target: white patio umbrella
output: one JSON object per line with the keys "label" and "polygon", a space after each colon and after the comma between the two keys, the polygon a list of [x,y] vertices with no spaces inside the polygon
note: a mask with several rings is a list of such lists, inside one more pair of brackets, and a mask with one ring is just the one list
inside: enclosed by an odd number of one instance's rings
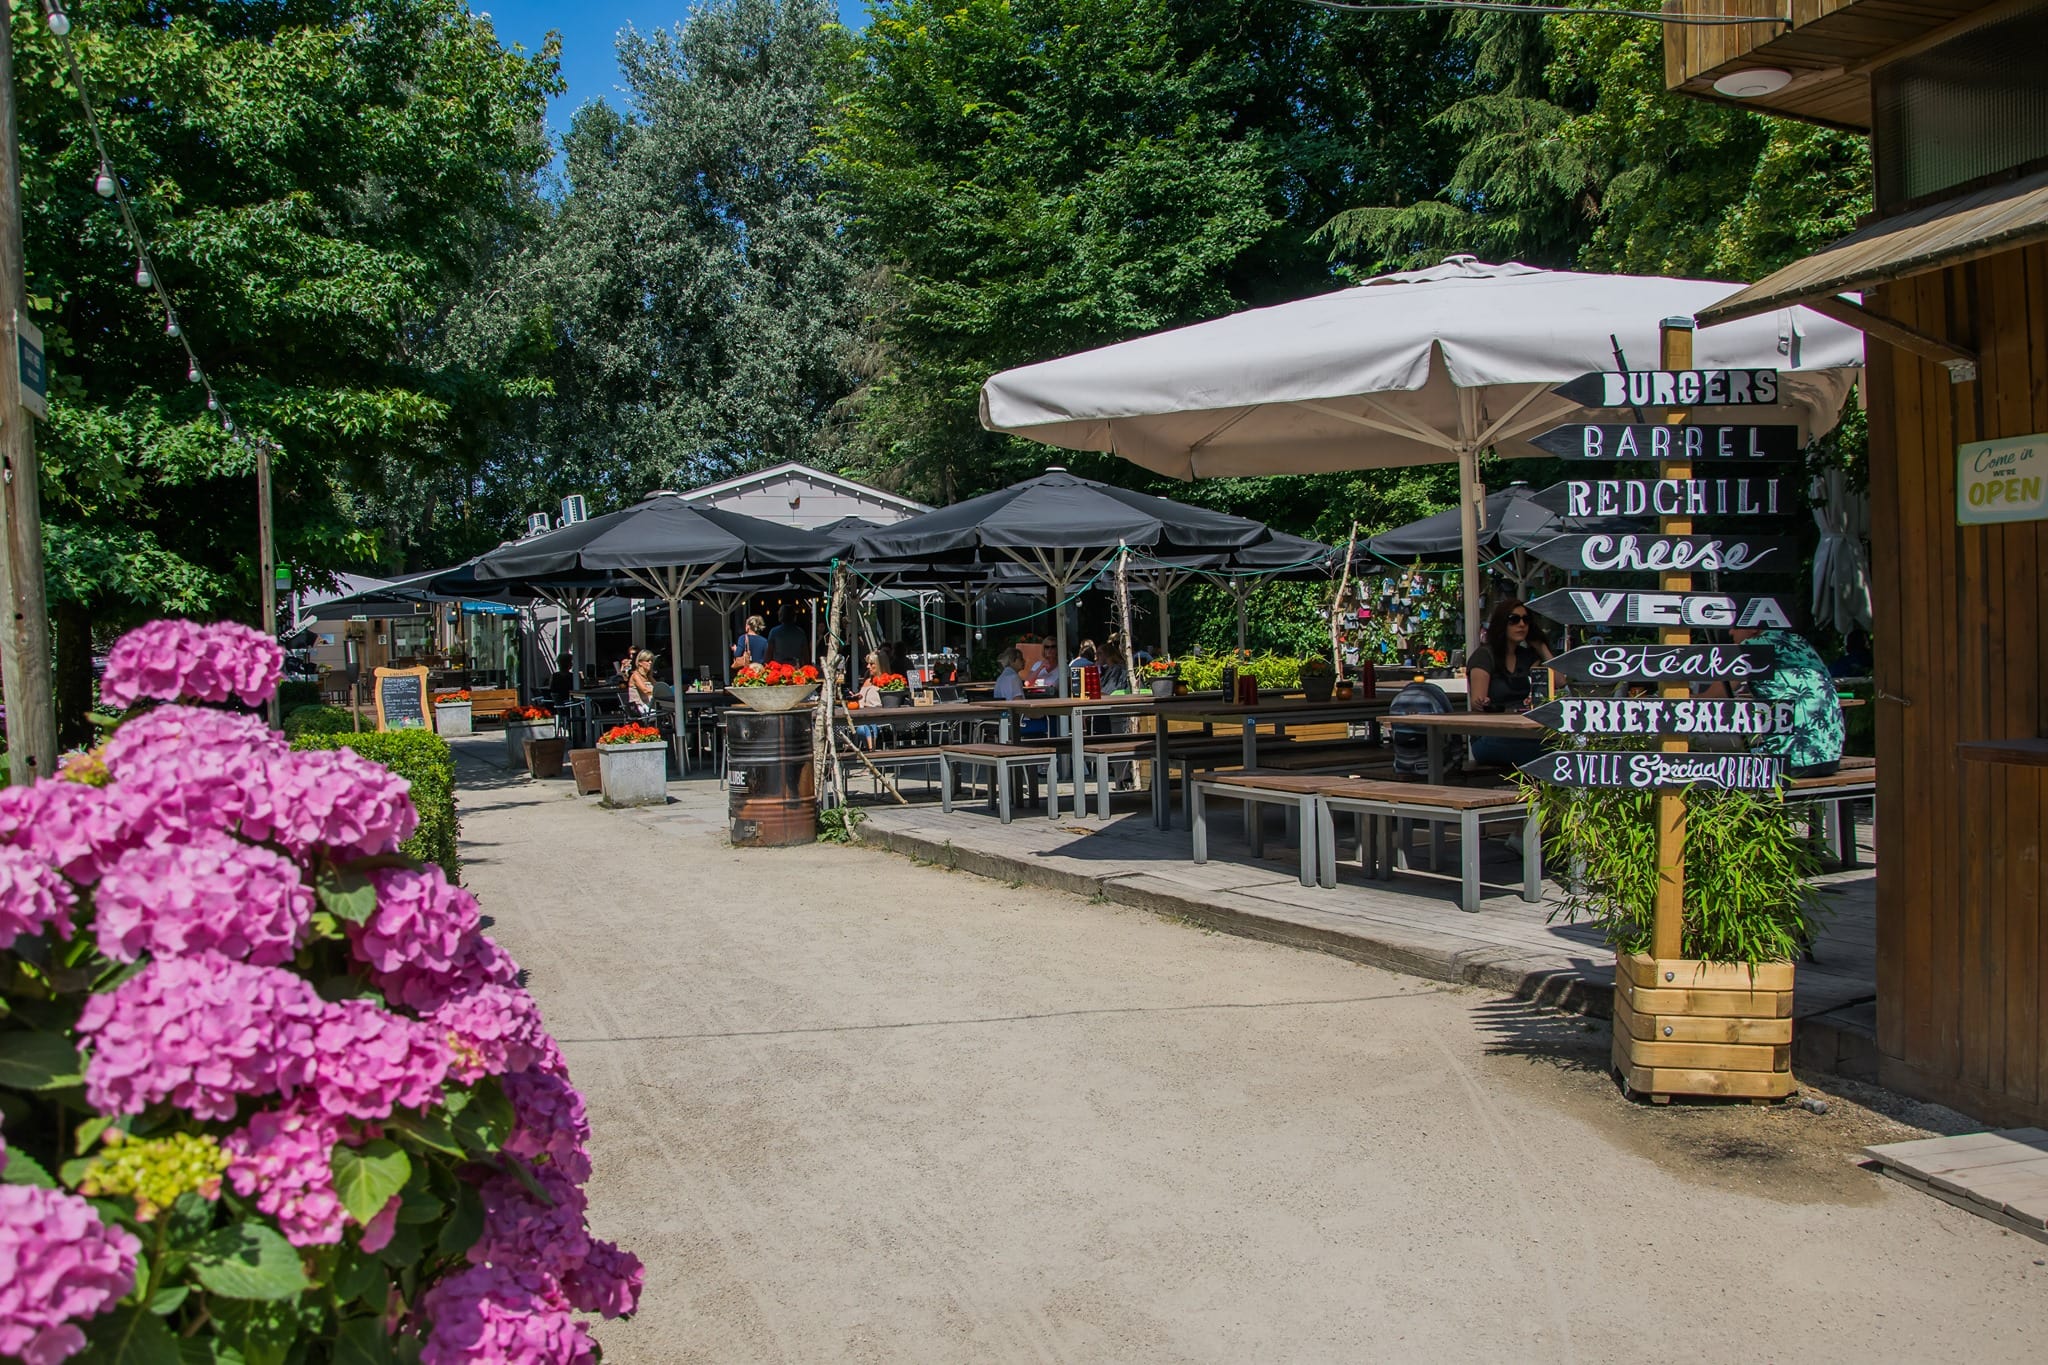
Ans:
{"label": "white patio umbrella", "polygon": [[[1744,287],[1722,282],[1551,271],[1454,255],[1432,269],[1386,275],[1330,294],[1248,311],[1001,373],[985,382],[980,400],[982,425],[1070,449],[1112,452],[1154,471],[1182,478],[1319,472],[1459,461],[1468,646],[1478,630],[1478,452],[1492,446],[1505,455],[1537,455],[1526,441],[1555,424],[1594,419],[1593,413],[1553,394],[1553,386],[1589,372],[1625,368],[1658,369],[1660,320],[1691,315]],[[1797,424],[1808,441],[1833,428],[1863,362],[1862,333],[1801,307],[1702,330],[1695,341],[1695,368],[1770,368],[1786,372],[1777,406],[1722,409],[1731,421]]]}
{"label": "white patio umbrella", "polygon": [[1814,479],[1811,489],[1814,517],[1821,533],[1813,560],[1812,607],[1815,624],[1827,624],[1844,637],[1857,625],[1867,629],[1872,625],[1869,549],[1869,502],[1867,494],[1850,490],[1844,470],[1830,469]]}

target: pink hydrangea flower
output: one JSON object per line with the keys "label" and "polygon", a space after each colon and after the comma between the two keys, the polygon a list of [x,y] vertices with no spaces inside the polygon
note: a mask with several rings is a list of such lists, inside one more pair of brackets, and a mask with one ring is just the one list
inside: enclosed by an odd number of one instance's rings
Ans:
{"label": "pink hydrangea flower", "polygon": [[76,894],[70,885],[41,858],[18,847],[0,846],[0,949],[10,948],[18,937],[39,935],[46,927],[56,925],[60,937],[68,939],[72,934],[70,915],[76,904]]}
{"label": "pink hydrangea flower", "polygon": [[122,710],[141,700],[224,702],[236,697],[251,707],[270,698],[282,669],[283,651],[275,641],[249,627],[223,621],[204,625],[186,620],[168,619],[151,622],[124,635],[110,650],[100,690],[103,704]]}
{"label": "pink hydrangea flower", "polygon": [[591,1245],[585,1220],[587,1200],[582,1189],[566,1175],[543,1166],[530,1172],[551,1203],[537,1199],[524,1182],[511,1175],[492,1175],[479,1186],[484,1211],[483,1228],[476,1242],[467,1251],[471,1264],[537,1269],[557,1280],[585,1259]]}
{"label": "pink hydrangea flower", "polygon": [[157,960],[110,992],[89,996],[78,1021],[77,1035],[94,1050],[86,1072],[86,1098],[101,1114],[138,1113],[152,1103],[166,1099],[204,1121],[232,1118],[238,1098],[308,1085],[315,1073],[314,1028],[325,1007],[307,981],[285,970],[239,964],[211,951],[192,956]]}
{"label": "pink hydrangea flower", "polygon": [[371,971],[371,979],[389,1001],[427,1016],[457,998],[490,985],[513,985],[519,972],[517,964],[494,941],[480,933],[471,933],[457,951],[446,970],[436,970],[417,963],[406,963],[391,971]]}
{"label": "pink hydrangea flower", "polygon": [[28,850],[42,858],[74,882],[88,885],[98,880],[107,864],[138,841],[135,804],[112,788],[98,788],[66,781],[41,781],[29,785],[0,788],[0,843]]}
{"label": "pink hydrangea flower", "polygon": [[115,960],[132,961],[147,951],[162,959],[214,949],[231,958],[265,966],[290,962],[310,921],[313,897],[292,861],[273,851],[247,844],[215,830],[194,833],[184,842],[145,845],[122,854],[103,874],[94,897],[100,949]]}
{"label": "pink hydrangea flower", "polygon": [[417,828],[418,815],[409,798],[409,783],[386,768],[348,749],[287,753],[271,761],[261,790],[253,790],[242,830],[250,838],[274,840],[298,857],[318,848],[342,858],[391,853]]}
{"label": "pink hydrangea flower", "polygon": [[368,1119],[387,1118],[395,1107],[424,1108],[439,1102],[451,1055],[437,1028],[392,1013],[370,1000],[353,999],[329,1004],[316,1025],[313,1042],[317,1068],[313,1085],[316,1105],[329,1116]]}
{"label": "pink hydrangea flower", "polygon": [[445,1030],[454,1055],[451,1074],[467,1085],[487,1076],[523,1071],[556,1055],[533,998],[523,989],[508,985],[488,985],[444,1003],[430,1015],[431,1022]]}
{"label": "pink hydrangea flower", "polygon": [[588,1180],[592,1171],[587,1146],[591,1131],[583,1098],[564,1075],[536,1068],[503,1076],[501,1085],[515,1113],[515,1127],[502,1146],[506,1153],[537,1163],[547,1163],[578,1183]]}
{"label": "pink hydrangea flower", "polygon": [[434,973],[451,973],[478,925],[478,907],[471,894],[449,883],[441,867],[430,865],[416,871],[397,868],[379,870],[370,875],[377,897],[377,908],[365,923],[348,925],[348,935],[359,959],[380,973],[393,973],[410,966]]}
{"label": "pink hydrangea flower", "polygon": [[104,757],[112,782],[139,807],[140,832],[152,838],[180,837],[195,830],[237,829],[256,795],[268,789],[271,765],[288,754],[287,740],[257,717],[192,706],[159,707],[124,723],[106,743]]}
{"label": "pink hydrangea flower", "polygon": [[86,1338],[76,1322],[106,1311],[133,1288],[139,1242],[123,1228],[106,1226],[85,1199],[59,1191],[24,1185],[0,1184],[0,1354],[34,1365],[55,1365],[84,1348]]}
{"label": "pink hydrangea flower", "polygon": [[421,1365],[592,1365],[596,1358],[586,1327],[570,1315],[553,1282],[533,1271],[494,1266],[476,1266],[435,1283],[421,1298],[420,1313],[432,1325],[420,1355]]}
{"label": "pink hydrangea flower", "polygon": [[296,1246],[330,1245],[340,1241],[347,1215],[334,1189],[330,1163],[333,1148],[340,1139],[342,1125],[302,1097],[277,1110],[255,1114],[245,1126],[228,1135],[221,1143],[230,1156],[227,1177],[239,1195],[255,1198],[258,1209],[275,1219],[286,1238]]}
{"label": "pink hydrangea flower", "polygon": [[607,1318],[626,1316],[636,1311],[644,1283],[645,1269],[638,1257],[610,1242],[592,1238],[589,1249],[581,1263],[569,1269],[560,1281],[565,1296],[572,1306],[582,1311],[598,1313]]}

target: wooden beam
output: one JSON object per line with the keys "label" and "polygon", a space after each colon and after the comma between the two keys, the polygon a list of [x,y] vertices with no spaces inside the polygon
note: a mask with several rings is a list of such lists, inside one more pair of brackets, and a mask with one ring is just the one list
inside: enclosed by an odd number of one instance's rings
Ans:
{"label": "wooden beam", "polygon": [[1799,300],[1800,305],[1899,348],[1941,363],[1960,362],[1974,365],[1978,358],[1976,352],[1951,341],[1938,338],[1837,295],[1830,294]]}
{"label": "wooden beam", "polygon": [[2040,0],[2000,0],[1965,14],[1849,68],[1849,75],[1866,76],[1882,66],[1922,53],[1978,28],[2001,21],[2033,7]]}

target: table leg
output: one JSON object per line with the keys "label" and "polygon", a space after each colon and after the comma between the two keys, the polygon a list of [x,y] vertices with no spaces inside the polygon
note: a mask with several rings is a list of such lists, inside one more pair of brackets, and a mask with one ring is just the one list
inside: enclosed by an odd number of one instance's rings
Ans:
{"label": "table leg", "polygon": [[[1432,785],[1442,785],[1445,775],[1445,755],[1446,743],[1443,729],[1436,726],[1426,726],[1428,782]],[[1444,836],[1444,822],[1432,821],[1431,826],[1431,871],[1440,870]]]}
{"label": "table leg", "polygon": [[[1077,710],[1069,713],[1068,722],[1071,744],[1071,776],[1074,788],[1075,816],[1077,820],[1085,818],[1087,805],[1084,753],[1085,745],[1085,710]],[[1105,802],[1104,817],[1108,813]]]}
{"label": "table leg", "polygon": [[1151,777],[1153,811],[1155,828],[1166,829],[1170,824],[1170,793],[1167,779],[1168,759],[1168,732],[1164,717],[1154,717],[1154,752]]}
{"label": "table leg", "polygon": [[[1477,912],[1480,907],[1479,856],[1480,825],[1477,812],[1469,810],[1460,813],[1461,908],[1468,913]],[[1439,829],[1444,822],[1433,822]]]}
{"label": "table leg", "polygon": [[1336,855],[1335,814],[1326,803],[1316,802],[1317,883],[1325,887],[1337,886],[1336,869]]}
{"label": "table leg", "polygon": [[1257,721],[1253,716],[1247,716],[1243,721],[1241,755],[1243,768],[1248,771],[1255,769],[1257,764]]}
{"label": "table leg", "polygon": [[1207,826],[1204,801],[1201,789],[1197,786],[1191,789],[1189,804],[1189,818],[1191,831],[1192,861],[1197,864],[1205,864],[1208,860]]}
{"label": "table leg", "polygon": [[1319,846],[1316,807],[1319,803],[1313,795],[1304,795],[1298,801],[1296,818],[1298,850],[1298,879],[1303,886],[1312,887],[1318,885],[1320,864],[1318,854]]}

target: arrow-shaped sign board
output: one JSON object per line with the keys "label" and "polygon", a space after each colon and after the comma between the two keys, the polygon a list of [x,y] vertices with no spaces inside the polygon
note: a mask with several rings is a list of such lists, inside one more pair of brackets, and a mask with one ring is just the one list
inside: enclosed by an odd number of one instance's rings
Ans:
{"label": "arrow-shaped sign board", "polygon": [[1767,645],[1623,645],[1606,644],[1580,646],[1550,660],[1548,667],[1579,683],[1606,684],[1629,682],[1738,682],[1771,675],[1775,666],[1775,650]]}
{"label": "arrow-shaped sign board", "polygon": [[1557,733],[1579,735],[1755,736],[1790,732],[1794,725],[1797,711],[1793,703],[1777,701],[1639,697],[1570,697],[1554,700],[1527,713],[1529,718]]}
{"label": "arrow-shaped sign board", "polygon": [[1780,372],[1770,369],[1706,369],[1702,370],[1599,372],[1582,375],[1552,390],[1557,394],[1588,408],[1724,406],[1774,406],[1780,401]]}
{"label": "arrow-shaped sign board", "polygon": [[1796,610],[1774,596],[1703,593],[1671,593],[1645,590],[1574,588],[1551,592],[1528,604],[1537,613],[1549,619],[1572,624],[1667,628],[1688,627],[1697,628],[1790,628]]}
{"label": "arrow-shaped sign board", "polygon": [[1798,570],[1795,542],[1783,537],[1758,536],[1621,534],[1564,535],[1528,546],[1528,552],[1544,562],[1575,571],[1612,572],[1654,571],[1661,572],[1778,570],[1789,574]]}
{"label": "arrow-shaped sign board", "polygon": [[1779,479],[1722,476],[1679,479],[1592,478],[1563,480],[1531,496],[1531,501],[1544,509],[1570,518],[1665,516],[1675,517],[1777,515],[1781,513]]}
{"label": "arrow-shaped sign board", "polygon": [[1801,458],[1800,429],[1795,425],[1641,424],[1569,424],[1555,427],[1530,440],[1531,444],[1560,459],[1595,461],[1645,460],[1690,462],[1791,461]]}
{"label": "arrow-shaped sign board", "polygon": [[1783,774],[1777,756],[1742,754],[1580,751],[1551,751],[1519,768],[1523,773],[1548,784],[1576,788],[1601,788],[1635,790],[1664,790],[1696,786],[1745,791],[1763,791],[1778,787]]}

